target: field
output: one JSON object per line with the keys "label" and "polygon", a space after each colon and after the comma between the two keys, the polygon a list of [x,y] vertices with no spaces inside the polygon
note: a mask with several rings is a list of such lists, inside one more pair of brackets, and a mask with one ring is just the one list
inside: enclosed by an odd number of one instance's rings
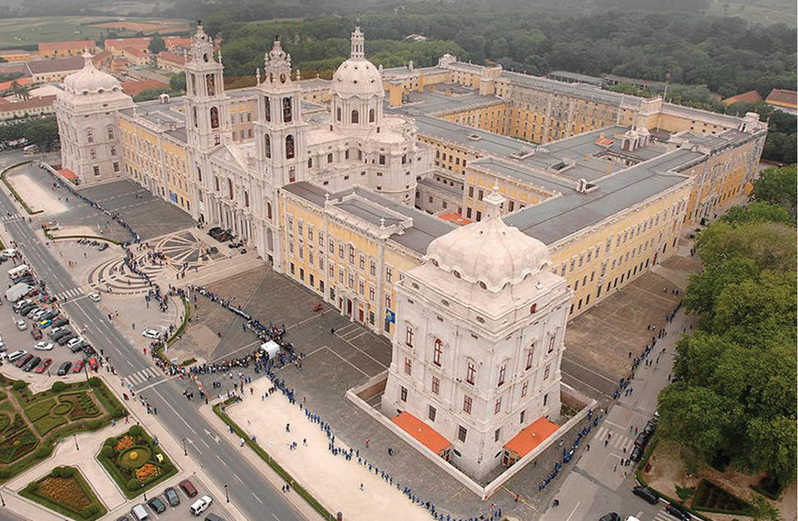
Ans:
{"label": "field", "polygon": [[103,34],[111,27],[123,25],[115,31],[121,36],[131,36],[141,29],[144,33],[158,32],[179,32],[189,30],[189,24],[184,20],[158,20],[139,18],[122,19],[118,17],[77,16],[67,17],[13,18],[0,20],[0,48],[13,48],[23,46],[35,46],[41,41],[52,41],[94,39],[101,39]]}

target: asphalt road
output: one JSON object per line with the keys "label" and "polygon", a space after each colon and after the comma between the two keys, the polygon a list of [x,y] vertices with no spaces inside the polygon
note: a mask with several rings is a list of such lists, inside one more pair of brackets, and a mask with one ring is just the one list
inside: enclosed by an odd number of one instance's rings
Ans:
{"label": "asphalt road", "polygon": [[[300,521],[304,519],[239,453],[238,449],[217,438],[212,428],[196,410],[196,401],[188,402],[182,395],[183,388],[174,381],[160,377],[152,380],[144,394],[148,402],[159,411],[158,418],[177,440],[186,440],[185,446],[208,475],[222,488],[227,483],[231,502],[249,519],[274,519],[278,521]],[[116,329],[96,306],[86,298],[62,303],[62,309],[67,312],[76,328],[88,324],[88,329],[84,335],[96,349],[103,348],[121,378],[152,366],[151,362],[136,346],[132,346]],[[45,280],[51,292],[58,293],[77,287],[71,276],[52,254],[50,249],[37,239],[26,215],[21,214],[5,192],[0,191],[0,215],[5,217],[5,227],[39,278]],[[17,154],[3,154],[0,165],[18,161]],[[6,216],[10,212],[13,218]]]}

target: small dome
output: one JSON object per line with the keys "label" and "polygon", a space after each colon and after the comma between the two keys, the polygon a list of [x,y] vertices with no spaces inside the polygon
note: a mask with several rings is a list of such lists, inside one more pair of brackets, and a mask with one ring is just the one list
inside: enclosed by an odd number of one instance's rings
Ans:
{"label": "small dome", "polygon": [[121,86],[118,80],[112,76],[95,68],[90,54],[87,53],[83,55],[85,62],[84,67],[79,71],[67,76],[64,82],[65,87],[68,92],[79,95],[101,93],[121,90]]}
{"label": "small dome", "polygon": [[372,63],[364,58],[350,58],[343,62],[336,71],[333,77],[333,89],[335,93],[342,97],[347,98],[353,96],[367,97],[368,96],[384,96],[384,92],[380,73]]}
{"label": "small dome", "polygon": [[436,239],[429,244],[426,258],[445,271],[451,272],[454,276],[479,285],[483,289],[498,292],[507,284],[515,284],[522,281],[526,276],[535,274],[549,264],[549,252],[546,245],[513,227],[507,226],[500,216],[496,215],[485,220],[464,226]]}

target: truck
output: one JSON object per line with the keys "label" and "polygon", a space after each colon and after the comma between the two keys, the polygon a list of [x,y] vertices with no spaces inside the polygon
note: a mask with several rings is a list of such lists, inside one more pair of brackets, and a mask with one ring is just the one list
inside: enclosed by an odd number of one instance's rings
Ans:
{"label": "truck", "polygon": [[26,283],[21,282],[13,285],[6,292],[6,299],[11,302],[16,302],[28,294],[34,287]]}
{"label": "truck", "polygon": [[24,275],[29,272],[29,268],[26,264],[22,264],[12,269],[8,270],[8,275],[10,279],[15,279],[20,277]]}

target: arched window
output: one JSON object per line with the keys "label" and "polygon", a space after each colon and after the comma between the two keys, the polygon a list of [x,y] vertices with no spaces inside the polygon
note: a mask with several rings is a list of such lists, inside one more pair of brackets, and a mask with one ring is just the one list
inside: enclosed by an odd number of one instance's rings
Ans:
{"label": "arched window", "polygon": [[369,109],[369,123],[371,123],[375,122],[375,111],[372,107],[372,109]]}
{"label": "arched window", "polygon": [[193,108],[192,106],[193,120],[194,127],[198,127],[198,123],[197,108],[195,105]]}
{"label": "arched window", "polygon": [[267,202],[266,204],[267,214],[267,218],[270,219],[272,218],[272,207],[270,202]]}
{"label": "arched window", "polygon": [[197,95],[196,86],[196,76],[193,74],[189,74],[190,82],[190,86],[191,90],[190,94],[193,95]]}
{"label": "arched window", "polygon": [[269,122],[271,121],[270,104],[270,100],[267,96],[264,99],[264,113],[265,121]]}
{"label": "arched window", "polygon": [[249,201],[249,196],[248,191],[244,191],[244,197],[245,207],[249,207],[250,206]]}
{"label": "arched window", "polygon": [[352,124],[356,124],[359,123],[359,114],[357,110],[353,110],[351,114],[351,122]]}
{"label": "arched window", "polygon": [[231,179],[228,179],[228,191],[229,199],[233,201],[234,197],[233,184]]}
{"label": "arched window", "polygon": [[292,101],[290,97],[284,97],[282,101],[283,111],[283,122],[292,122]]}
{"label": "arched window", "polygon": [[442,365],[443,345],[441,339],[435,339],[434,345],[433,362],[436,366],[440,367]]}
{"label": "arched window", "polygon": [[474,360],[469,358],[467,361],[466,380],[468,384],[474,384],[476,379],[476,364]]}
{"label": "arched window", "polygon": [[94,132],[92,128],[87,128],[86,130],[87,142],[90,143],[94,143]]}
{"label": "arched window", "polygon": [[295,157],[294,137],[291,135],[287,135],[285,141],[285,149],[286,159],[291,159]]}
{"label": "arched window", "polygon": [[264,136],[264,143],[265,157],[267,158],[271,158],[271,148],[270,137],[267,133]]}
{"label": "arched window", "polygon": [[207,74],[206,77],[206,83],[207,95],[210,96],[215,96],[215,75],[213,74]]}
{"label": "arched window", "polygon": [[342,114],[342,110],[341,107],[337,107],[336,112],[336,117],[337,121],[341,121]]}
{"label": "arched window", "polygon": [[211,107],[210,112],[210,118],[211,128],[215,128],[214,129],[219,127],[219,121],[218,108],[216,107]]}
{"label": "arched window", "polygon": [[308,158],[308,160],[307,164],[308,168],[312,168],[313,164],[313,162],[312,158]]}

